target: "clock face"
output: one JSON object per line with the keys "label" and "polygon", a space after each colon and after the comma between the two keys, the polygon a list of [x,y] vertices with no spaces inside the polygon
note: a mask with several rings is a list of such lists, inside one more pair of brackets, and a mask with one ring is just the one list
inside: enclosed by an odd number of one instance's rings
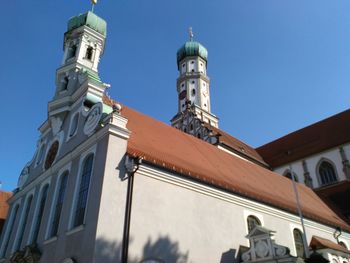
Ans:
{"label": "clock face", "polygon": [[49,169],[52,165],[56,157],[58,150],[59,146],[59,142],[57,141],[55,141],[51,146],[47,154],[45,162],[45,169]]}

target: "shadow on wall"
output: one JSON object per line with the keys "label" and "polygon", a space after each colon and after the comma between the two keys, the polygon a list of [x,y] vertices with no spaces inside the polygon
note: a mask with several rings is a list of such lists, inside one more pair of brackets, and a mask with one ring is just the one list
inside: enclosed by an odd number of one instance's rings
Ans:
{"label": "shadow on wall", "polygon": [[[179,249],[179,243],[173,241],[167,236],[161,236],[157,239],[153,243],[150,237],[147,242],[143,248],[143,253],[141,258],[131,257],[129,254],[128,263],[134,263],[147,262],[147,260],[153,260],[152,262],[180,263],[186,263],[188,259],[188,250],[186,253],[182,253]],[[121,255],[122,249],[122,242],[112,242],[102,239],[98,239],[96,242],[96,259],[98,259],[98,262],[108,263],[112,263],[120,262]],[[129,242],[132,243],[132,238]]]}
{"label": "shadow on wall", "polygon": [[111,242],[104,239],[97,239],[95,245],[96,249],[95,254],[95,256],[98,260],[98,262],[102,262],[106,263],[113,262],[120,262],[115,259],[120,259],[122,248],[122,243],[120,242]]}
{"label": "shadow on wall", "polygon": [[188,250],[185,254],[179,251],[179,246],[178,242],[172,242],[168,236],[163,236],[165,237],[160,237],[154,242],[149,238],[143,249],[143,257],[141,262],[148,260],[158,260],[162,262],[186,263],[188,258]]}

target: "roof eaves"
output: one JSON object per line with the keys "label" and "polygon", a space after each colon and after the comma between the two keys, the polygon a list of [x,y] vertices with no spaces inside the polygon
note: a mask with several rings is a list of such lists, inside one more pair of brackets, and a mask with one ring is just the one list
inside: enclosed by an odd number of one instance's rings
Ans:
{"label": "roof eaves", "polygon": [[[197,180],[202,183],[208,184],[215,187],[243,197],[246,197],[254,201],[266,204],[271,206],[291,213],[298,216],[298,212],[297,208],[288,204],[277,204],[273,198],[262,197],[257,193],[243,191],[237,188],[223,184],[218,181],[214,180],[209,180],[204,176],[198,173],[183,168],[167,162],[149,154],[136,149],[129,145],[128,144],[127,152],[130,156],[135,157],[142,158],[144,162],[157,167],[174,172],[191,179]],[[339,226],[330,220],[322,219],[316,214],[311,213],[303,211],[304,217],[333,227]],[[344,222],[344,224],[342,224],[342,228],[350,232],[350,226]]]}

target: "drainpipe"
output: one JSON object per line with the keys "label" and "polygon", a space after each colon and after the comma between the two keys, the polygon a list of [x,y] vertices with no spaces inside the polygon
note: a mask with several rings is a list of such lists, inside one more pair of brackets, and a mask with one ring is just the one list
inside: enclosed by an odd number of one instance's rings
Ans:
{"label": "drainpipe", "polygon": [[309,258],[309,252],[307,242],[305,227],[304,223],[304,219],[301,208],[300,203],[299,195],[297,187],[293,173],[292,166],[293,165],[289,164],[289,167],[293,183],[293,188],[295,195],[298,211],[302,227],[303,231],[303,233],[302,238],[303,236],[304,249],[306,258]]}
{"label": "drainpipe", "polygon": [[133,186],[134,179],[134,175],[137,171],[139,168],[139,164],[141,164],[142,160],[137,158],[132,158],[127,155],[125,160],[126,176],[121,180],[128,180],[126,203],[124,222],[123,238],[122,245],[122,249],[121,262],[123,263],[127,263],[128,261],[129,236],[130,232],[131,210],[132,206]]}

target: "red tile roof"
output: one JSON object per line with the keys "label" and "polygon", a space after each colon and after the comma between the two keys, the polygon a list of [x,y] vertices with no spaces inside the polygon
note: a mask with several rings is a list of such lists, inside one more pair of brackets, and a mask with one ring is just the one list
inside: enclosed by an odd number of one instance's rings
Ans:
{"label": "red tile roof", "polygon": [[227,147],[234,151],[239,155],[256,162],[257,163],[267,167],[269,165],[265,163],[263,159],[255,149],[243,142],[234,137],[222,130],[211,126],[210,129],[212,129],[215,133],[221,135],[217,138],[219,138],[219,144],[224,147],[226,148]]}
{"label": "red tile roof", "polygon": [[[128,119],[127,127],[131,131],[131,135],[128,141],[127,152],[131,156],[143,158],[145,162],[173,171],[191,179],[199,181],[253,200],[273,206],[292,213],[297,214],[297,208],[292,185],[292,181],[260,166],[229,154],[208,143],[180,131],[141,113],[135,111],[127,107],[123,107],[122,111],[122,115]],[[298,183],[298,189],[303,213],[305,217],[332,226],[338,226],[350,232],[350,226],[340,218],[309,188]]]}
{"label": "red tile roof", "polygon": [[326,248],[335,250],[343,252],[347,254],[350,254],[350,251],[342,246],[338,244],[327,239],[316,236],[313,236],[311,241],[310,243],[310,247],[315,250],[319,249],[323,249]]}
{"label": "red tile roof", "polygon": [[301,159],[316,153],[350,142],[350,109],[330,117],[321,121],[289,134],[276,140],[266,144],[256,149],[257,151],[270,166],[274,168],[293,161]]}
{"label": "red tile roof", "polygon": [[9,192],[0,191],[0,235],[1,233],[8,213],[8,209],[9,207],[7,201],[12,195],[12,194],[13,193]]}
{"label": "red tile roof", "polygon": [[13,193],[9,192],[0,191],[0,219],[6,219],[8,211],[9,205],[8,207],[7,200],[13,195],[11,194]]}

